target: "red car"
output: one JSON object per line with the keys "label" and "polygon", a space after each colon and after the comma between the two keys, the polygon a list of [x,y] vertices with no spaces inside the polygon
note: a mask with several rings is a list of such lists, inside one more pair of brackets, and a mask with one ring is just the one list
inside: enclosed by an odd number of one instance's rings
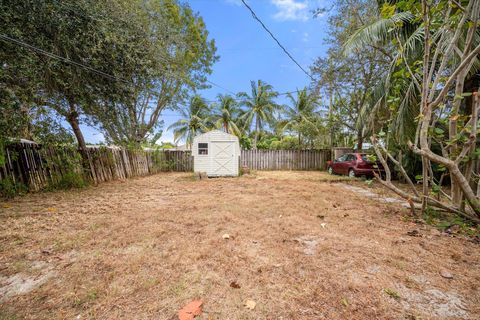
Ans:
{"label": "red car", "polygon": [[328,173],[333,174],[342,174],[350,176],[348,177],[363,176],[373,176],[374,171],[381,174],[385,171],[379,163],[368,161],[368,155],[364,153],[347,153],[338,158],[333,161],[327,161],[327,169]]}

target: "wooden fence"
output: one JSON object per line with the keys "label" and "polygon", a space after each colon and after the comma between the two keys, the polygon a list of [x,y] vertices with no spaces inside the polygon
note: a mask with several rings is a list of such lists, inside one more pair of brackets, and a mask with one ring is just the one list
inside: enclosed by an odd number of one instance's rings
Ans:
{"label": "wooden fence", "polygon": [[240,161],[240,165],[248,167],[253,170],[326,170],[326,163],[331,157],[331,150],[242,150]]}
{"label": "wooden fence", "polygon": [[[16,184],[20,184],[32,191],[37,191],[59,183],[67,175],[73,173],[83,174],[79,153],[72,148],[52,147],[42,147],[36,144],[23,143],[9,145],[4,152],[4,160],[0,166],[0,182],[9,179]],[[129,150],[109,147],[88,147],[88,163],[86,172],[87,178],[96,184],[107,181],[147,175],[164,171],[172,171],[185,172],[194,170],[190,151]]]}
{"label": "wooden fence", "polygon": [[[147,175],[165,171],[188,172],[193,171],[193,159],[190,151],[148,150],[130,150],[113,147],[89,147],[87,170],[82,170],[80,154],[74,148],[52,147],[44,147],[31,143],[18,143],[9,145],[4,152],[4,161],[0,161],[0,182],[10,179],[12,183],[21,185],[32,191],[38,191],[58,184],[68,175],[75,173],[82,175],[95,184],[107,181]],[[253,170],[324,170],[326,166],[326,161],[330,159],[331,154],[330,150],[242,150],[240,161],[240,166],[246,166]]]}
{"label": "wooden fence", "polygon": [[91,178],[97,183],[118,179],[124,179],[137,176],[143,176],[160,172],[172,171],[179,172],[186,172],[193,171],[193,164],[190,151],[149,150],[131,150],[116,148],[88,148],[90,174]]}

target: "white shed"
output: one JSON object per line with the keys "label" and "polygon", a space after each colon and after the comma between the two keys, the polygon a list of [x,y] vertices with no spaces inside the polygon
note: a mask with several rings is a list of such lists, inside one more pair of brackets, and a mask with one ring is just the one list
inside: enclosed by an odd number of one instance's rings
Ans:
{"label": "white shed", "polygon": [[192,150],[192,154],[194,158],[194,172],[206,172],[207,176],[211,177],[228,176],[239,176],[239,167],[240,149],[238,137],[218,130],[213,130],[206,133],[196,136],[193,141]]}

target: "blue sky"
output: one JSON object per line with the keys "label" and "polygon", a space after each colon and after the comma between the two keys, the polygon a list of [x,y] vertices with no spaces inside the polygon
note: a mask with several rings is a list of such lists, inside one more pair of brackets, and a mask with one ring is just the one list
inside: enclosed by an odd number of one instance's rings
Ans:
{"label": "blue sky", "polygon": [[[188,0],[189,5],[202,16],[206,24],[211,39],[215,39],[218,54],[221,58],[213,67],[213,73],[207,78],[232,92],[249,91],[250,87],[250,80],[260,79],[272,85],[276,91],[281,92],[291,91],[309,85],[309,79],[285,54],[252,16],[240,0]],[[312,64],[316,57],[325,55],[327,48],[324,43],[327,26],[327,15],[313,18],[310,10],[320,7],[330,7],[329,0],[249,0],[248,3],[260,18],[301,65],[306,69]],[[177,112],[167,110],[162,113],[162,118],[165,122],[164,131],[161,141],[173,141],[173,132],[165,130],[169,125],[179,119]],[[103,136],[94,129],[83,126],[86,140],[91,143],[103,141]],[[213,86],[209,89],[198,92],[208,100],[214,100],[218,93],[225,94],[229,92],[217,87]],[[281,103],[286,102],[284,97],[277,101]]]}

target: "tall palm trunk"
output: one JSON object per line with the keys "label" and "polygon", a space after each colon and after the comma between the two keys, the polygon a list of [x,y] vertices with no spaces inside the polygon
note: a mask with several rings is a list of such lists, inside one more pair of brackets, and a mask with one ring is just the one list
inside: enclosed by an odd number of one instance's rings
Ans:
{"label": "tall palm trunk", "polygon": [[257,148],[257,144],[259,135],[260,125],[261,127],[260,121],[261,121],[258,115],[256,115],[256,119],[255,132],[254,138],[253,149],[256,150]]}
{"label": "tall palm trunk", "polygon": [[357,135],[357,150],[360,151],[363,149],[363,139],[362,130],[358,130]]}

